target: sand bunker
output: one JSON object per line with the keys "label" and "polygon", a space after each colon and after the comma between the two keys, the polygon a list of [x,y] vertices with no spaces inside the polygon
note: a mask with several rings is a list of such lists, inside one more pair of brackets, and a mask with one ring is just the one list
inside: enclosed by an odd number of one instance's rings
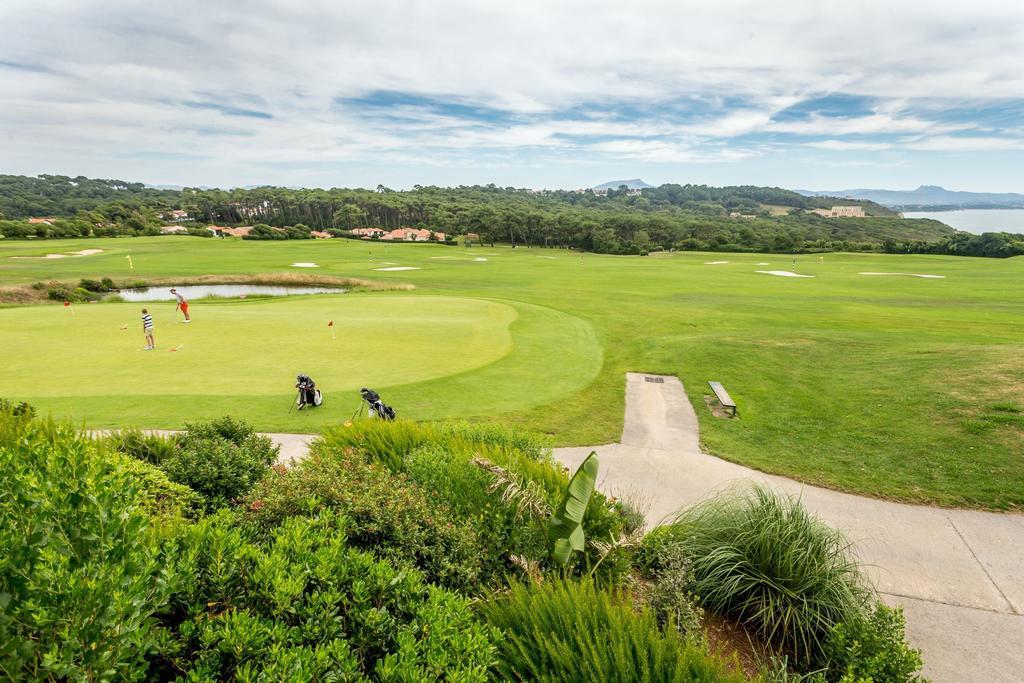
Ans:
{"label": "sand bunker", "polygon": [[811,278],[816,276],[795,273],[790,271],[774,270],[769,271],[763,270],[759,270],[755,273],[769,274],[770,275],[784,277]]}
{"label": "sand bunker", "polygon": [[727,264],[730,262],[726,261],[712,261],[710,262],[705,262],[705,265],[714,265]]}
{"label": "sand bunker", "polygon": [[57,259],[71,257],[81,257],[95,255],[103,252],[105,250],[92,248],[63,254],[50,253],[43,256],[13,256],[10,258],[23,259]]}
{"label": "sand bunker", "polygon": [[537,256],[537,258],[547,259],[554,260],[556,259],[556,257],[550,256]]}
{"label": "sand bunker", "polygon": [[380,271],[399,271],[418,270],[421,268],[415,267],[398,266],[394,267],[377,268],[373,270]]}
{"label": "sand bunker", "polygon": [[764,266],[771,265],[767,262],[760,262],[755,265],[762,266]]}
{"label": "sand bunker", "polygon": [[310,262],[297,262],[291,264],[290,263],[291,267],[304,268],[319,268],[318,264]]}
{"label": "sand bunker", "polygon": [[489,259],[481,257],[478,257],[473,259],[474,262],[485,262]]}
{"label": "sand bunker", "polygon": [[859,275],[878,276],[908,276],[931,279],[943,279],[947,276],[941,275],[894,272],[860,272]]}

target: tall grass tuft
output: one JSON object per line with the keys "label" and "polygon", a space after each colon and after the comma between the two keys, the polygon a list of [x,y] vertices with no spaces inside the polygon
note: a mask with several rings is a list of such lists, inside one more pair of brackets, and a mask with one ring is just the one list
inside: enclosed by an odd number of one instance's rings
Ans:
{"label": "tall grass tuft", "polygon": [[684,544],[691,558],[692,590],[705,608],[737,619],[801,665],[819,660],[831,629],[838,624],[861,614],[871,595],[846,537],[811,515],[798,500],[777,494],[759,485],[748,490],[736,489],[682,512],[662,534]]}
{"label": "tall grass tuft", "polygon": [[623,593],[602,589],[589,580],[553,580],[537,585],[514,584],[508,593],[492,599],[482,606],[483,615],[491,624],[503,630],[505,636],[500,643],[496,676],[502,680],[543,681],[663,682],[674,681],[743,681],[744,677],[728,670],[723,663],[709,656],[699,644],[680,638],[673,629],[663,630],[650,610],[635,611]]}

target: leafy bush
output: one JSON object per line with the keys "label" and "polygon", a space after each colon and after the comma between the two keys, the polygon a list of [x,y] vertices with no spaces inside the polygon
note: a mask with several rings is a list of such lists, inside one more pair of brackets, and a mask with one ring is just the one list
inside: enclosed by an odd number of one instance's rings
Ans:
{"label": "leafy bush", "polygon": [[81,438],[72,427],[45,421],[16,423],[5,420],[0,451],[0,557],[0,673],[4,679],[22,681],[139,679],[145,670],[144,655],[154,644],[151,614],[166,599],[172,574],[159,559],[149,526],[137,473],[104,456],[93,441]]}
{"label": "leafy bush", "polygon": [[673,630],[663,631],[650,610],[634,611],[625,594],[599,589],[592,580],[551,580],[538,585],[514,584],[508,594],[495,597],[482,605],[482,613],[489,622],[503,631],[496,673],[503,680],[586,681],[626,681],[649,682],[674,681],[744,681],[743,675],[728,671],[722,663],[709,656],[699,645],[683,640]]}
{"label": "leafy bush", "polygon": [[14,417],[23,417],[27,419],[33,418],[36,414],[36,410],[34,406],[24,401],[15,404],[6,399],[0,398],[0,413],[7,413]]}
{"label": "leafy bush", "polygon": [[227,506],[243,497],[267,472],[270,465],[276,461],[279,450],[267,437],[256,434],[248,424],[227,417],[205,423],[187,423],[185,432],[178,436],[176,448],[159,463],[171,480],[188,486],[203,497],[205,508],[211,510]]}
{"label": "leafy bush", "polygon": [[134,479],[138,490],[140,504],[151,516],[166,517],[196,518],[203,508],[204,498],[187,486],[171,481],[165,473],[157,467],[131,457],[123,456],[118,458],[115,454],[107,454],[114,457],[114,461],[119,470]]}
{"label": "leafy bush", "polygon": [[393,561],[409,563],[421,570],[429,580],[444,586],[465,591],[475,588],[486,549],[478,540],[472,526],[454,516],[442,502],[431,500],[422,489],[406,477],[365,461],[357,454],[314,446],[311,456],[290,469],[276,468],[247,497],[245,520],[264,536],[290,517],[314,515],[329,509],[345,514],[352,522],[348,530],[349,544]]}
{"label": "leafy bush", "polygon": [[690,591],[691,576],[690,571],[690,560],[682,544],[672,544],[664,549],[660,559],[660,569],[654,577],[646,600],[662,626],[673,625],[680,634],[698,638],[702,637],[703,611],[696,603]]}
{"label": "leafy bush", "polygon": [[112,280],[108,277],[101,280],[86,279],[86,278],[81,279],[78,287],[92,293],[106,293],[116,289]]}
{"label": "leafy bush", "polygon": [[[543,529],[528,529],[537,522],[519,504],[494,491],[495,477],[481,475],[473,460],[483,460],[504,470],[520,488],[529,489],[549,508],[554,508],[565,495],[569,477],[554,462],[546,442],[532,435],[516,433],[498,426],[455,423],[428,425],[404,421],[365,420],[327,432],[322,439],[323,448],[332,451],[354,450],[373,462],[381,463],[395,472],[405,472],[474,526],[483,529],[489,551],[484,563],[487,581],[495,580],[513,566],[514,556],[531,564],[544,560]],[[587,507],[583,525],[587,539],[604,544],[604,551],[592,543],[578,560],[577,569],[586,570],[598,566],[601,579],[617,582],[629,568],[628,553],[616,544],[624,532],[623,517],[618,506],[609,503],[603,495],[595,492]]]}
{"label": "leafy bush", "polygon": [[173,454],[177,441],[174,437],[168,437],[157,434],[149,434],[137,429],[125,429],[112,432],[103,439],[108,447],[116,451],[153,465],[159,466]]}
{"label": "leafy bush", "polygon": [[[546,555],[544,530],[531,519],[529,512],[515,505],[505,504],[490,488],[492,478],[490,474],[466,459],[454,457],[440,446],[431,445],[418,448],[408,458],[408,475],[427,490],[431,491],[435,498],[447,504],[466,526],[473,529],[479,538],[482,579],[485,584],[506,583],[506,574],[519,571],[512,561],[512,556],[537,561]],[[546,494],[540,496],[546,501]]]}
{"label": "leafy bush", "polygon": [[827,664],[826,680],[830,683],[856,683],[873,681],[891,683],[905,683],[922,680],[917,674],[923,663],[919,651],[909,647],[904,638],[905,620],[901,610],[878,604],[871,615],[859,615],[835,626],[826,641],[823,654]]}
{"label": "leafy bush", "polygon": [[734,490],[683,512],[671,525],[654,537],[653,543],[681,542],[692,558],[692,589],[704,607],[739,620],[766,641],[792,656],[799,666],[819,659],[829,633],[835,625],[857,616],[870,595],[846,538],[808,513],[799,501],[778,495],[760,486],[747,491]]}
{"label": "leafy bush", "polygon": [[169,678],[178,672],[190,680],[360,680],[370,676],[383,681],[486,680],[488,668],[493,664],[495,631],[473,619],[468,600],[426,583],[417,571],[377,559],[346,545],[346,532],[352,522],[334,512],[324,511],[317,519],[289,518],[260,546],[244,536],[231,515],[223,512],[191,527],[166,559],[189,577],[171,597],[168,610],[162,616],[167,628],[150,677]]}

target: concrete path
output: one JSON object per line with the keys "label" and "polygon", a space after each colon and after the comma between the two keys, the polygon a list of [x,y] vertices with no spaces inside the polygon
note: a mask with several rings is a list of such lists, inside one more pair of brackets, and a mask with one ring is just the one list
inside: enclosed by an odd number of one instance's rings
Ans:
{"label": "concrete path", "polygon": [[712,493],[742,481],[762,482],[777,490],[801,496],[805,505],[828,523],[843,530],[854,543],[884,601],[904,606],[909,640],[923,651],[926,676],[937,682],[1018,682],[1024,680],[1024,516],[912,506],[840,493],[765,474],[700,452],[696,413],[677,377],[627,374],[626,415],[621,443],[602,446],[555,449],[556,458],[573,469],[594,449],[601,459],[600,487],[606,492],[648,504],[647,521],[652,526]]}

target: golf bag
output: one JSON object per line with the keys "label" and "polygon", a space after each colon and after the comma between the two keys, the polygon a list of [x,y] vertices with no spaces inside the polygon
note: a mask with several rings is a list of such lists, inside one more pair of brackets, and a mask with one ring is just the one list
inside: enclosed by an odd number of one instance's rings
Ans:
{"label": "golf bag", "polygon": [[369,413],[371,417],[376,415],[382,419],[389,421],[394,420],[396,416],[394,409],[382,402],[378,393],[364,387],[360,392],[363,399],[369,406]]}
{"label": "golf bag", "polygon": [[321,405],[323,401],[321,391],[317,389],[314,381],[308,376],[300,373],[297,377],[296,387],[299,391],[296,399],[296,404],[299,410],[301,410],[310,404],[315,407]]}

